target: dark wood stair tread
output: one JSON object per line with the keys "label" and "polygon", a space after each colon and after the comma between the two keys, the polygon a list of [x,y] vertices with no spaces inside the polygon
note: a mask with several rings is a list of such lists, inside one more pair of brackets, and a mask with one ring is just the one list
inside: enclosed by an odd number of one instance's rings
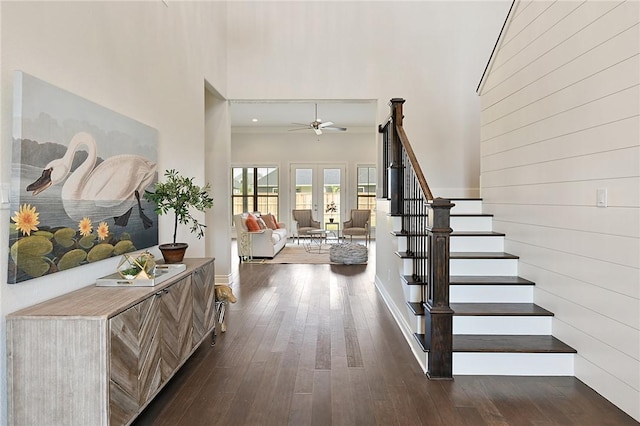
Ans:
{"label": "dark wood stair tread", "polygon": [[553,313],[533,303],[450,303],[451,309],[455,311],[455,316],[553,316]]}
{"label": "dark wood stair tread", "polygon": [[513,353],[576,353],[576,350],[550,335],[457,335],[453,334],[453,352],[490,352]]}
{"label": "dark wood stair tread", "polygon": [[454,231],[449,235],[452,237],[468,236],[497,237],[502,237],[506,235],[507,234],[499,232],[491,231]]}
{"label": "dark wood stair tread", "polygon": [[[508,259],[519,259],[519,257],[515,255],[509,253],[503,252],[450,252],[450,259],[489,259],[493,260]],[[421,258],[427,258],[427,253],[417,253],[409,254],[405,251],[398,251],[394,253],[399,257],[404,259]]]}
{"label": "dark wood stair tread", "polygon": [[533,282],[518,276],[450,276],[450,285],[535,285]]}
{"label": "dark wood stair tread", "polygon": [[[453,335],[453,352],[494,353],[577,353],[577,351],[558,339],[550,335]],[[414,337],[423,351],[429,352],[429,343],[425,338],[425,334],[414,333]]]}
{"label": "dark wood stair tread", "polygon": [[[452,237],[467,237],[471,236],[478,237],[503,237],[506,235],[503,233],[492,231],[454,231],[449,235]],[[391,231],[390,234],[397,237],[418,236],[424,236],[428,233],[412,233],[410,234],[406,231]]]}
{"label": "dark wood stair tread", "polygon": [[415,237],[422,236],[420,237],[425,237],[429,234],[426,231],[422,233],[416,233],[414,232],[410,234],[409,232],[403,231],[393,231],[392,230],[391,235],[398,237],[407,237],[412,236],[410,237]]}
{"label": "dark wood stair tread", "polygon": [[410,275],[402,275],[401,278],[405,285],[424,285],[428,284],[426,282],[421,280],[421,277],[417,282],[414,277]]}
{"label": "dark wood stair tread", "polygon": [[503,252],[450,252],[450,259],[519,259],[519,257],[515,255],[509,253]]}
{"label": "dark wood stair tread", "polygon": [[420,302],[407,302],[407,304],[415,316],[423,316],[424,314],[424,308],[422,303]]}
{"label": "dark wood stair tread", "polygon": [[[450,285],[508,285],[506,286],[515,285],[523,285],[532,286],[536,284],[531,281],[518,276],[450,276]],[[420,279],[416,281],[412,275],[404,275],[400,277],[406,285],[426,285],[426,279],[424,280]]]}
{"label": "dark wood stair tread", "polygon": [[425,253],[417,253],[409,254],[405,251],[400,252],[396,250],[395,254],[402,259],[426,258],[427,258],[427,254]]}
{"label": "dark wood stair tread", "polygon": [[[533,303],[451,303],[450,308],[455,312],[453,316],[526,316],[530,317],[535,316],[554,316],[553,313]],[[407,305],[415,316],[425,316],[424,306],[421,302],[407,302]]]}

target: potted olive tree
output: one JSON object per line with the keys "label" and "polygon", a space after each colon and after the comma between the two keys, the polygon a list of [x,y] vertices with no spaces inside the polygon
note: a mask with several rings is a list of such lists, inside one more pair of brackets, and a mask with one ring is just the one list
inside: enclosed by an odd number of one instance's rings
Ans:
{"label": "potted olive tree", "polygon": [[209,183],[203,187],[193,184],[193,178],[182,177],[175,169],[165,171],[166,182],[156,182],[154,192],[145,191],[144,198],[156,204],[155,210],[158,215],[166,214],[172,210],[174,214],[174,223],[173,242],[158,245],[166,263],[180,263],[189,244],[176,242],[178,223],[190,225],[190,231],[196,234],[197,238],[204,236],[205,225],[198,222],[189,212],[192,208],[202,212],[213,206],[213,198],[209,195],[210,187]]}

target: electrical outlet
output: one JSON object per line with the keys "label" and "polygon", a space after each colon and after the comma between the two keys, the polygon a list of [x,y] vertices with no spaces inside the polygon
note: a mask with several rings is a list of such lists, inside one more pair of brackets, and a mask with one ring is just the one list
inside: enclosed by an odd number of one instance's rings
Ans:
{"label": "electrical outlet", "polygon": [[597,189],[597,199],[596,203],[597,207],[607,207],[608,203],[608,199],[607,201],[608,196],[607,192],[607,188],[601,188]]}

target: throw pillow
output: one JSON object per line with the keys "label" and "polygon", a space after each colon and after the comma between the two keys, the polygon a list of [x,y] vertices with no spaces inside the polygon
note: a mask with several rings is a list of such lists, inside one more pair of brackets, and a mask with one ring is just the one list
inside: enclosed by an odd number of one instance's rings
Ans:
{"label": "throw pillow", "polygon": [[272,213],[272,217],[275,225],[275,229],[279,229],[280,227],[276,217]]}
{"label": "throw pillow", "polygon": [[264,221],[267,227],[273,230],[277,229],[277,226],[274,220],[274,219],[273,215],[269,214],[266,214],[262,216],[262,219],[264,219]]}
{"label": "throw pillow", "polygon": [[249,213],[246,219],[246,224],[249,231],[249,232],[253,232],[260,231],[260,228],[257,221],[256,217]]}
{"label": "throw pillow", "polygon": [[261,229],[263,230],[267,228],[267,226],[265,222],[262,217],[258,217],[257,220],[257,222],[260,228]]}

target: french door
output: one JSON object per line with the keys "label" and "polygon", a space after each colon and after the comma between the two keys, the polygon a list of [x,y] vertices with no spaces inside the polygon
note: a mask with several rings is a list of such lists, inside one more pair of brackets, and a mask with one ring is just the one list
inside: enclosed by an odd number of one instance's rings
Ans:
{"label": "french door", "polygon": [[345,172],[345,165],[335,164],[291,164],[291,180],[292,196],[291,203],[292,209],[311,209],[313,213],[313,218],[323,224],[332,221],[340,223],[344,216],[343,208],[344,204]]}

